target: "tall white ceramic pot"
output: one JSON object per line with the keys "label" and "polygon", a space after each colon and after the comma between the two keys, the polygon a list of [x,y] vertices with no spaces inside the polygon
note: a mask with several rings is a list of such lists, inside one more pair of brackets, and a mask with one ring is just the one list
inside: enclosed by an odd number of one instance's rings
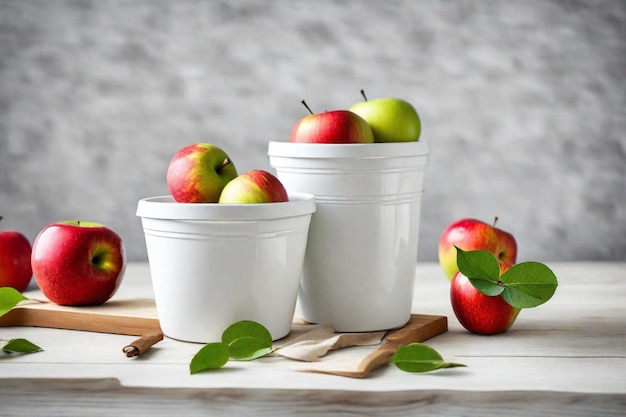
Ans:
{"label": "tall white ceramic pot", "polygon": [[271,165],[276,171],[278,177],[290,192],[304,192],[316,195],[316,211],[312,217],[299,294],[303,318],[311,322],[328,324],[340,332],[372,331],[400,327],[409,320],[411,313],[418,249],[421,201],[429,148],[426,141],[405,143],[345,144],[312,144],[281,142],[269,142],[268,153]]}

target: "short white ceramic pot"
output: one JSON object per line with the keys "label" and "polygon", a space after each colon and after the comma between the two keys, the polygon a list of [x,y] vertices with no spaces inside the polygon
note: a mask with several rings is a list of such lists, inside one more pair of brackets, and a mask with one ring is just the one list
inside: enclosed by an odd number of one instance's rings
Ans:
{"label": "short white ceramic pot", "polygon": [[290,202],[259,204],[188,204],[175,202],[170,195],[141,199],[136,210],[143,227],[158,316],[164,335],[174,339],[202,343],[220,341],[222,333],[229,325],[241,320],[252,320],[263,324],[270,332],[274,340],[284,337],[290,332],[294,314],[311,216],[316,209],[313,195],[301,193],[290,193]]}
{"label": "short white ceramic pot", "polygon": [[271,165],[288,191],[315,194],[316,210],[312,217],[299,294],[303,318],[311,322],[328,324],[340,332],[374,331],[398,327],[410,320],[418,250],[421,202],[425,168],[428,162],[429,148],[426,141],[405,143],[345,144],[312,144],[281,142],[270,142],[268,150]]}

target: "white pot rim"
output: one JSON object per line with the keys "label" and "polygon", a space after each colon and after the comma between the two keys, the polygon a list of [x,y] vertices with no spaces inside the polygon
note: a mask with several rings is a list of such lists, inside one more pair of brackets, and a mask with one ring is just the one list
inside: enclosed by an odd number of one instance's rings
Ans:
{"label": "white pot rim", "polygon": [[298,143],[279,141],[270,141],[268,147],[268,155],[278,157],[319,158],[391,158],[404,157],[425,156],[429,154],[429,147],[428,142],[421,140],[420,141],[410,142],[377,143],[369,144],[331,144],[309,143]]}
{"label": "white pot rim", "polygon": [[143,218],[179,220],[231,221],[235,220],[244,221],[268,220],[309,215],[315,212],[315,199],[312,194],[304,193],[289,193],[289,201],[276,203],[241,204],[205,203],[177,203],[171,195],[166,195],[150,197],[139,200],[136,215]]}

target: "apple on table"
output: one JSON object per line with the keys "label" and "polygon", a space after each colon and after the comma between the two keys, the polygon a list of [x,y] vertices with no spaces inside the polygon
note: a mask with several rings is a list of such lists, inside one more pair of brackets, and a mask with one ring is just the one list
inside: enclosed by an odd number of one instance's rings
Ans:
{"label": "apple on table", "polygon": [[349,110],[361,116],[368,124],[372,130],[375,142],[389,143],[390,142],[409,142],[418,141],[421,133],[421,121],[419,115],[413,105],[407,101],[403,99],[392,97],[385,97],[368,100],[363,90],[361,90],[364,100],[353,105]]}
{"label": "apple on table", "polygon": [[348,143],[373,143],[374,139],[371,127],[365,120],[355,113],[348,110],[336,110],[319,113],[313,113],[304,100],[301,103],[306,107],[310,114],[299,120],[293,128],[290,135],[289,141],[296,143],[344,144]]}
{"label": "apple on table", "polygon": [[206,143],[194,143],[181,148],[172,158],[169,164],[166,177],[167,185],[175,201],[183,203],[214,203],[218,202],[222,189],[233,179],[238,175],[235,165],[225,151],[215,145]]}
{"label": "apple on table", "polygon": [[278,178],[269,172],[262,170],[252,170],[237,177],[229,182],[222,191],[219,201],[220,204],[238,204],[261,203],[286,202],[289,200],[287,192],[285,188]]}
{"label": "apple on table", "polygon": [[126,256],[123,241],[117,233],[105,225],[96,222],[82,221],[60,221],[48,225],[39,232],[33,244],[31,261],[34,277],[43,294],[51,301],[60,305],[97,305],[108,301],[118,289],[122,281],[126,265]]}
{"label": "apple on table", "polygon": [[[32,278],[31,255],[32,248],[27,238],[20,232],[16,230],[0,230],[0,287],[11,287],[20,292],[26,290]],[[0,216],[0,221],[2,220],[2,216]]]}
{"label": "apple on table", "polygon": [[[508,303],[500,296],[492,296],[486,295],[481,292],[472,284],[468,278],[459,271],[455,275],[451,283],[450,292],[450,298],[452,307],[455,314],[461,325],[467,330],[474,333],[485,335],[491,335],[504,332],[512,326],[516,319],[521,309],[512,306]],[[507,265],[500,264],[502,274],[511,267]]]}

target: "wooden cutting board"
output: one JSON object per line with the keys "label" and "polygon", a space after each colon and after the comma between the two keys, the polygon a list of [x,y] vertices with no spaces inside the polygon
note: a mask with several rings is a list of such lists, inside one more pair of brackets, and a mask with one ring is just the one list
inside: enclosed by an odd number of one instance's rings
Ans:
{"label": "wooden cutting board", "polygon": [[[122,350],[128,357],[140,355],[163,338],[154,301],[150,299],[128,299],[110,300],[102,305],[73,307],[57,305],[48,301],[36,301],[32,299],[17,306],[0,318],[0,326],[27,326],[87,331],[114,334],[142,336]],[[443,316],[413,314],[409,322],[401,328],[390,331],[381,346],[354,369],[346,370],[315,370],[319,372],[358,378],[365,378],[372,370],[388,364],[396,349],[407,344],[424,341],[447,331],[447,318]]]}
{"label": "wooden cutting board", "polygon": [[89,331],[105,333],[141,336],[160,329],[156,308],[153,300],[147,299],[126,299],[124,300],[111,300],[102,305],[73,307],[67,306],[60,306],[47,301],[28,301],[17,306],[0,318],[0,326],[27,326]]}

